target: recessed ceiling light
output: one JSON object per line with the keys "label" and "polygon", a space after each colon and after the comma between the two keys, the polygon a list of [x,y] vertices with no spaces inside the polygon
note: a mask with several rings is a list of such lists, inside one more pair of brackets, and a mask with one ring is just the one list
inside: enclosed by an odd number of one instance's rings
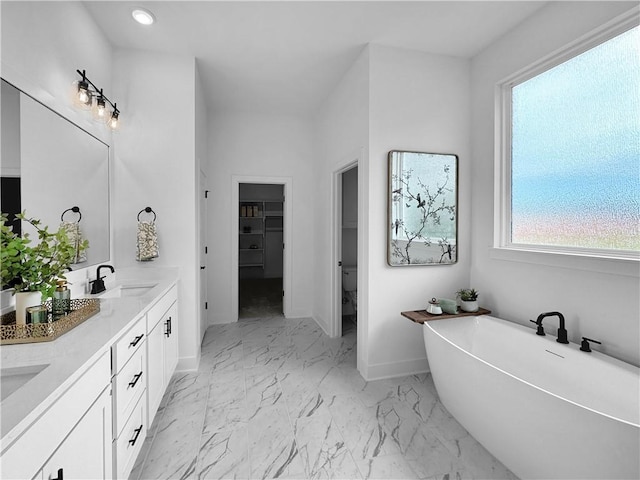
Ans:
{"label": "recessed ceiling light", "polygon": [[132,17],[139,23],[143,25],[150,25],[155,22],[155,18],[153,14],[149,11],[141,8],[137,8],[132,11]]}

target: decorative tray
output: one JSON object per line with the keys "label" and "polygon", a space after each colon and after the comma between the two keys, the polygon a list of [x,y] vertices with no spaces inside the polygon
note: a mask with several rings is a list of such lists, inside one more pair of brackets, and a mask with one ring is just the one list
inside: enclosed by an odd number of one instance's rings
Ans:
{"label": "decorative tray", "polygon": [[425,310],[401,312],[401,315],[413,321],[413,322],[422,324],[428,321],[469,316],[473,316],[490,314],[491,311],[480,307],[477,312],[465,312],[460,310],[455,314],[448,314],[444,313],[439,315],[430,314]]}
{"label": "decorative tray", "polygon": [[0,317],[0,345],[30,343],[51,341],[56,339],[94,315],[100,311],[100,303],[99,299],[71,299],[71,312],[61,317],[54,319],[51,313],[52,305],[50,300],[44,304],[49,311],[47,323],[41,323],[22,325],[16,325],[15,311],[5,314]]}

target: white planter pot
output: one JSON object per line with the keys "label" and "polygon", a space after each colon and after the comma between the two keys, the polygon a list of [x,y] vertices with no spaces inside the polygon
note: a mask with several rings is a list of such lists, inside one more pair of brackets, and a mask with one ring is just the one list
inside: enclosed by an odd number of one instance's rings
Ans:
{"label": "white planter pot", "polygon": [[17,292],[15,295],[16,321],[16,325],[22,325],[26,324],[26,308],[31,306],[40,305],[42,296],[40,292]]}
{"label": "white planter pot", "polygon": [[479,310],[478,302],[477,300],[473,301],[468,301],[460,300],[460,308],[462,311],[469,312],[475,312]]}

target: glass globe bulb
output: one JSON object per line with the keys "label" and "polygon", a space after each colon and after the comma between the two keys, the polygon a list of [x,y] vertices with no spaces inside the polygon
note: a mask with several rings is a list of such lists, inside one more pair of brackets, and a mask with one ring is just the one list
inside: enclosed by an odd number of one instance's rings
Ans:
{"label": "glass globe bulb", "polygon": [[98,96],[92,110],[95,119],[101,121],[105,121],[108,117],[108,111],[106,107],[106,102],[103,96]]}
{"label": "glass globe bulb", "polygon": [[87,82],[79,81],[75,83],[76,92],[75,90],[74,103],[79,107],[85,109],[90,109],[92,105],[92,93],[89,87]]}
{"label": "glass globe bulb", "polygon": [[114,112],[112,112],[107,122],[107,124],[112,130],[116,130],[119,127],[120,123],[119,117],[119,113],[116,109]]}

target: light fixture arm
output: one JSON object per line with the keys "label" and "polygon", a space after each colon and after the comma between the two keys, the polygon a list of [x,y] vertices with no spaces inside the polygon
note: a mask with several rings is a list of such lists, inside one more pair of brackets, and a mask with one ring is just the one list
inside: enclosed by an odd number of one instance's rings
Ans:
{"label": "light fixture arm", "polygon": [[117,108],[116,103],[113,102],[104,94],[102,89],[97,87],[86,75],[86,71],[84,70],[80,71],[78,68],[77,72],[82,78],[82,82],[91,86],[93,90],[90,92],[93,94],[98,94],[100,99],[101,97],[105,101],[111,106],[116,117],[121,113]]}

